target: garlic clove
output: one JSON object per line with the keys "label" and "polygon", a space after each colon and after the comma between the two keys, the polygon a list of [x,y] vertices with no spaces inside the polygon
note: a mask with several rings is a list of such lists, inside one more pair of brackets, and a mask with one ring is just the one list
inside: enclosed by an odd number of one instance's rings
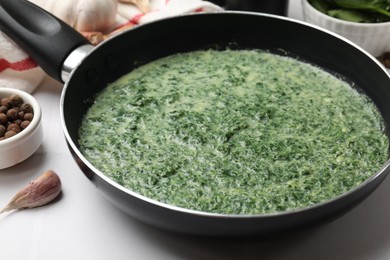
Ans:
{"label": "garlic clove", "polygon": [[45,205],[53,200],[60,194],[62,185],[59,177],[53,170],[49,170],[33,181],[32,181],[18,192],[4,208],[0,210],[0,214],[11,210],[20,209],[31,208]]}

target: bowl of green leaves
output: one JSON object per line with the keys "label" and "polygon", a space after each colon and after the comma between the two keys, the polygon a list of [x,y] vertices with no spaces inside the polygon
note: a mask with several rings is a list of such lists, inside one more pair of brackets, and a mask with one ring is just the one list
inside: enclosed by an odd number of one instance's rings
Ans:
{"label": "bowl of green leaves", "polygon": [[304,20],[308,22],[332,31],[352,41],[367,51],[374,56],[378,57],[390,51],[390,0],[302,0],[303,14]]}

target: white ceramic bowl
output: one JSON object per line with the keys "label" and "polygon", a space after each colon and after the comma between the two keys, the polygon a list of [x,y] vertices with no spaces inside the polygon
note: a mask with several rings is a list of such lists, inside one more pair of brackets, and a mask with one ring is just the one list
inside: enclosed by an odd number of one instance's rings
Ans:
{"label": "white ceramic bowl", "polygon": [[8,168],[23,161],[32,155],[39,147],[42,141],[43,137],[43,130],[41,121],[42,115],[41,107],[36,99],[31,95],[23,91],[15,89],[10,88],[6,88],[0,87],[0,99],[6,97],[16,94],[20,96],[25,103],[29,103],[33,107],[34,116],[30,124],[24,130],[17,134],[9,138],[0,141],[0,169]]}
{"label": "white ceramic bowl", "polygon": [[301,0],[303,11],[303,17],[305,21],[329,30],[334,32],[350,40],[358,45],[374,56],[377,57],[390,50],[390,22],[378,23],[358,23],[340,20],[322,13],[316,9],[306,0]]}

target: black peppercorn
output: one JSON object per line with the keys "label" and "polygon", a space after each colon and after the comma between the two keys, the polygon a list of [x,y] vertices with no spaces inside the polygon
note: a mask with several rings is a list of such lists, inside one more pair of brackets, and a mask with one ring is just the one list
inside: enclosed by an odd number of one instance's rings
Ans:
{"label": "black peppercorn", "polygon": [[21,111],[17,113],[19,114],[18,115],[19,119],[24,120],[24,118],[25,112]]}
{"label": "black peppercorn", "polygon": [[0,141],[8,138],[13,136],[27,128],[34,116],[32,107],[29,103],[24,103],[23,99],[17,95],[10,95],[12,96],[1,98],[0,101]]}
{"label": "black peppercorn", "polygon": [[5,125],[7,124],[8,120],[8,118],[6,114],[2,113],[0,113],[0,124]]}
{"label": "black peppercorn", "polygon": [[4,136],[5,138],[9,138],[17,134],[16,132],[11,130],[12,131],[7,131]]}
{"label": "black peppercorn", "polygon": [[14,123],[18,124],[19,126],[22,122],[22,120],[18,118],[15,120],[14,119]]}
{"label": "black peppercorn", "polygon": [[8,98],[10,98],[10,101],[12,105],[12,107],[19,107],[23,104],[23,100],[20,96],[15,94],[16,95],[12,95]]}
{"label": "black peppercorn", "polygon": [[17,109],[13,108],[12,108],[8,110],[6,115],[7,115],[9,121],[13,121],[17,119],[18,118],[18,114]]}
{"label": "black peppercorn", "polygon": [[26,120],[31,121],[33,117],[33,114],[31,113],[25,113],[23,119]]}
{"label": "black peppercorn", "polygon": [[23,103],[20,107],[20,111],[22,111],[26,113],[32,113],[33,110],[31,105],[27,103]]}
{"label": "black peppercorn", "polygon": [[20,127],[21,129],[25,129],[30,123],[30,121],[26,120],[20,123]]}
{"label": "black peppercorn", "polygon": [[6,113],[8,109],[8,107],[4,106],[0,106],[0,113]]}
{"label": "black peppercorn", "polygon": [[4,97],[6,98],[2,98],[0,101],[0,105],[3,106],[8,107],[6,108],[11,108],[12,104],[11,103],[11,99],[8,97]]}
{"label": "black peppercorn", "polygon": [[3,137],[6,131],[6,127],[4,125],[0,125],[0,137]]}
{"label": "black peppercorn", "polygon": [[15,123],[11,123],[7,128],[7,131],[13,131],[17,133],[18,133],[22,130],[21,129],[19,125]]}

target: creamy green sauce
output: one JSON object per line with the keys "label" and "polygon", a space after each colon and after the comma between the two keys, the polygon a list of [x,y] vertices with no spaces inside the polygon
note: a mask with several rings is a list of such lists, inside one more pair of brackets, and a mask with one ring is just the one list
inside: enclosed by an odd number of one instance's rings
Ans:
{"label": "creamy green sauce", "polygon": [[355,187],[377,172],[387,159],[389,142],[384,130],[382,118],[372,103],[345,82],[314,66],[289,58],[261,51],[213,51],[209,50],[174,55],[152,62],[133,71],[111,84],[99,94],[83,120],[80,130],[80,150],[91,163],[114,181],[135,192],[165,203],[185,208],[209,212],[229,214],[255,214],[285,211],[305,207],[331,199]]}

